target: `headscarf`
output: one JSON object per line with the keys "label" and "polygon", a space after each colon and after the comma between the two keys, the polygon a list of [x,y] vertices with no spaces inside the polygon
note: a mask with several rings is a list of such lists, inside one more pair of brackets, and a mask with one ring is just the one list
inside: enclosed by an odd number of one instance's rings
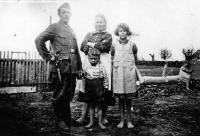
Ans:
{"label": "headscarf", "polygon": [[[105,31],[107,27],[107,21],[104,15],[100,13],[96,15],[95,18],[95,20],[98,16],[99,17],[103,19],[105,23],[103,31]],[[95,29],[96,29],[96,28],[95,27]]]}

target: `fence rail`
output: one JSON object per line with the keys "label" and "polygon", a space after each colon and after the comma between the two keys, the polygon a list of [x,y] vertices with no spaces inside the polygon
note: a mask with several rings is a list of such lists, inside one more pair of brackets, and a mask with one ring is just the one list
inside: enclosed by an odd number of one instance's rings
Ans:
{"label": "fence rail", "polygon": [[[37,90],[46,90],[50,89],[49,74],[49,64],[42,60],[38,53],[36,52],[31,53],[29,52],[3,52],[0,51],[0,87],[17,86],[36,86],[37,88]],[[17,54],[17,57],[12,55],[14,54],[13,53]]]}

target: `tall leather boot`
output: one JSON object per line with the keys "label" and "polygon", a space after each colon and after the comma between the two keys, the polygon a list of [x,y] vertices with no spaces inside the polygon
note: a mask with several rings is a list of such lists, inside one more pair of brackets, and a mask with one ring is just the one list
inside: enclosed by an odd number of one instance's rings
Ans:
{"label": "tall leather boot", "polygon": [[60,121],[58,124],[59,128],[65,131],[69,131],[70,130],[68,126],[66,125],[64,121]]}

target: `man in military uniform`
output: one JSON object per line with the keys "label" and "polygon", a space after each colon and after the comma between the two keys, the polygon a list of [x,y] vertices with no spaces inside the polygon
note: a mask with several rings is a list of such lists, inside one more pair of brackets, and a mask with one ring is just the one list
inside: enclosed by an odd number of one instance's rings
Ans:
{"label": "man in military uniform", "polygon": [[[71,124],[71,117],[70,102],[72,99],[74,94],[75,86],[75,76],[76,75],[70,74],[82,68],[81,64],[81,60],[78,48],[77,43],[76,37],[73,31],[68,24],[71,15],[71,11],[70,7],[68,3],[64,3],[59,7],[58,12],[58,16],[60,17],[60,21],[57,23],[51,25],[37,37],[35,41],[36,47],[39,53],[44,60],[49,61],[50,61],[51,75],[53,94],[52,103],[55,114],[56,117],[59,123],[58,124],[59,128],[63,129],[64,130],[69,130],[69,128]],[[48,50],[45,43],[46,41],[50,41],[52,47],[51,51]]]}

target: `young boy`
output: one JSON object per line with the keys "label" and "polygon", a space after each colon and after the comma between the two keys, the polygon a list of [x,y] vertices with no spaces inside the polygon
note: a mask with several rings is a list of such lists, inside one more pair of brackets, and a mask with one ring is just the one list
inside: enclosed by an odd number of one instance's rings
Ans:
{"label": "young boy", "polygon": [[189,90],[190,90],[189,87],[190,75],[193,71],[194,70],[189,70],[189,63],[186,59],[183,63],[183,66],[180,68],[179,75],[180,80],[186,83],[186,89]]}
{"label": "young boy", "polygon": [[88,54],[89,64],[85,66],[84,71],[86,73],[85,86],[85,92],[83,97],[83,101],[85,101],[90,107],[90,122],[86,127],[86,128],[90,128],[92,127],[94,123],[95,108],[97,105],[98,113],[98,119],[99,119],[98,123],[101,129],[105,129],[106,128],[102,123],[102,105],[104,100],[105,100],[104,96],[104,92],[108,89],[108,78],[104,66],[100,64],[100,52],[98,49],[94,48],[93,48],[89,50]]}

